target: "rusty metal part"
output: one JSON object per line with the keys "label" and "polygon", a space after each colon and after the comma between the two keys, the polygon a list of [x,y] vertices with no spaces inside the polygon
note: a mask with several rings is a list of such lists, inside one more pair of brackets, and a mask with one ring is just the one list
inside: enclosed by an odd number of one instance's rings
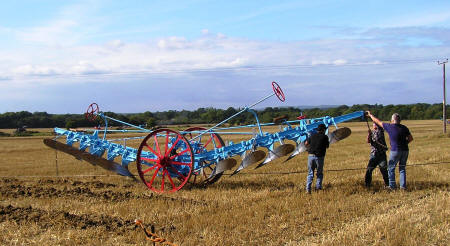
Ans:
{"label": "rusty metal part", "polygon": [[287,115],[283,115],[278,117],[277,117],[273,119],[273,123],[278,124],[280,124],[288,120],[289,117]]}
{"label": "rusty metal part", "polygon": [[340,127],[342,128],[337,129],[334,131],[328,134],[328,136],[330,144],[335,143],[346,138],[351,135],[351,131],[350,128],[344,127]]}
{"label": "rusty metal part", "polygon": [[82,159],[94,165],[97,165],[107,170],[115,172],[118,174],[125,176],[132,177],[134,178],[134,175],[130,173],[130,171],[126,168],[119,164],[113,161],[112,161],[93,155],[90,154],[86,152],[82,155]]}
{"label": "rusty metal part", "polygon": [[160,237],[153,231],[154,229],[152,228],[152,232],[148,231],[143,224],[142,220],[135,219],[135,225],[141,227],[143,230],[146,236],[146,239],[151,241],[155,243],[159,243],[171,246],[176,246],[176,244],[170,242],[165,239]]}
{"label": "rusty metal part", "polygon": [[63,152],[71,155],[75,157],[76,159],[81,160],[82,160],[82,156],[85,152],[71,146],[59,142],[52,139],[43,139],[44,144],[51,148],[62,151]]}

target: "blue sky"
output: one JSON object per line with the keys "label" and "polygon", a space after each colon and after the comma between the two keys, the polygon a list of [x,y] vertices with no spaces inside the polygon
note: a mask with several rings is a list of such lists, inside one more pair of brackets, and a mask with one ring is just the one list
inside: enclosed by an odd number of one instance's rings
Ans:
{"label": "blue sky", "polygon": [[196,109],[200,107],[241,107],[251,104],[272,93],[271,82],[277,80],[287,97],[283,104],[273,96],[257,107],[337,104],[381,104],[442,103],[442,67],[435,62],[450,57],[450,1],[201,1],[33,1],[5,1],[0,9],[0,113],[22,111],[45,111],[51,113],[83,113],[91,102],[97,102],[101,111],[132,112]]}

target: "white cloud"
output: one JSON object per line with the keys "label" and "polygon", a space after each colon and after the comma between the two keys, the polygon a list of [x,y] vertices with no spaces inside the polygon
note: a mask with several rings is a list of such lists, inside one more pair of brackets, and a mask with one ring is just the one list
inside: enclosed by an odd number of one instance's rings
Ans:
{"label": "white cloud", "polygon": [[190,42],[187,41],[186,38],[182,37],[178,37],[172,36],[158,41],[158,47],[162,49],[185,49],[190,47]]}
{"label": "white cloud", "polygon": [[[39,93],[52,97],[55,101],[60,100],[45,88],[52,88],[60,93],[76,90],[78,97],[67,101],[68,104],[81,104],[77,100],[90,101],[103,94],[105,98],[138,94],[137,99],[128,99],[132,105],[141,105],[135,111],[145,110],[146,102],[143,98],[164,103],[152,105],[152,109],[162,110],[204,106],[208,102],[215,102],[207,106],[238,107],[258,99],[259,94],[250,90],[260,90],[263,97],[271,81],[276,80],[286,92],[288,105],[302,105],[372,103],[412,103],[422,98],[427,102],[434,100],[434,84],[424,89],[420,87],[424,82],[431,83],[435,74],[436,80],[440,80],[439,69],[433,61],[440,56],[450,52],[450,47],[445,45],[427,46],[403,46],[401,40],[424,34],[438,37],[450,30],[444,29],[404,28],[370,30],[370,35],[363,39],[316,40],[284,42],[253,40],[223,36],[212,33],[193,39],[182,37],[170,37],[140,42],[130,42],[114,39],[101,44],[61,46],[57,48],[50,46],[43,46],[38,49],[32,49],[1,51],[0,75],[16,86],[2,90],[2,94],[16,95],[20,90],[29,91],[32,86]],[[407,87],[413,91],[401,99],[388,89],[393,85],[397,88]],[[422,63],[389,64],[390,60],[430,60],[430,65]],[[177,105],[166,101],[168,97],[177,97]],[[104,98],[111,106],[113,111],[115,101]],[[103,92],[97,95],[90,92],[91,88]],[[394,42],[390,41],[392,36],[402,37]],[[371,90],[383,96],[371,95]],[[200,89],[211,93],[199,94]],[[384,44],[373,46],[369,44]]]}
{"label": "white cloud", "polygon": [[14,68],[12,72],[15,74],[22,75],[54,75],[58,73],[55,68],[47,66],[38,66],[27,64],[25,65],[24,65]]}
{"label": "white cloud", "polygon": [[107,45],[113,48],[119,48],[124,47],[125,43],[120,40],[113,40],[109,42],[108,41]]}
{"label": "white cloud", "polygon": [[112,72],[104,69],[102,69],[100,68],[95,65],[90,63],[86,61],[81,61],[76,65],[72,66],[70,69],[71,72],[75,74],[85,74],[83,75],[90,74],[98,74],[107,73]]}
{"label": "white cloud", "polygon": [[[270,66],[281,67],[285,66],[332,65],[341,66],[349,64],[370,63],[378,64],[385,60],[391,60],[398,56],[404,59],[427,58],[435,58],[450,49],[444,46],[433,48],[398,46],[402,43],[398,39],[395,45],[391,45],[390,36],[398,36],[405,40],[410,36],[419,35],[439,35],[450,30],[442,29],[433,30],[420,28],[397,28],[395,29],[374,29],[369,32],[370,38],[364,39],[330,40],[317,40],[289,42],[271,42],[234,38],[218,35],[207,35],[191,40],[184,37],[169,37],[152,41],[131,43],[118,40],[113,40],[97,45],[81,45],[63,46],[56,48],[52,46],[44,46],[36,50],[16,50],[3,54],[3,61],[0,65],[0,72],[8,77],[15,74],[26,75],[59,75],[97,74],[106,73],[110,74],[133,73],[138,74],[143,73],[164,72],[169,74],[173,71],[187,71],[198,69],[207,69],[236,68],[252,66]],[[382,44],[386,36],[387,44],[370,48],[370,44]],[[361,44],[369,44],[368,48]],[[7,58],[13,54],[15,58]]]}
{"label": "white cloud", "polygon": [[335,65],[342,65],[347,64],[347,61],[344,59],[336,59],[338,60],[334,60],[333,63]]}

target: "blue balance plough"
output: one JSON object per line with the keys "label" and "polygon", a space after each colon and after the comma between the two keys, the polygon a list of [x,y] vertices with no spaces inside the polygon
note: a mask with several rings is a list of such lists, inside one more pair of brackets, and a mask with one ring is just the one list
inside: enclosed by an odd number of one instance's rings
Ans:
{"label": "blue balance plough", "polygon": [[[92,133],[54,128],[56,138],[43,140],[46,145],[69,154],[80,160],[83,160],[121,175],[131,177],[135,176],[127,169],[130,163],[136,162],[138,176],[148,188],[155,192],[173,192],[178,190],[188,183],[195,185],[209,185],[217,181],[227,171],[233,169],[237,164],[236,156],[240,156],[241,162],[231,175],[235,175],[248,166],[258,163],[257,169],[278,158],[287,156],[286,161],[307,150],[304,142],[311,134],[315,133],[318,125],[323,123],[327,128],[327,133],[331,144],[348,137],[351,133],[351,129],[344,127],[339,128],[337,124],[359,118],[364,119],[364,111],[359,111],[335,117],[328,116],[309,119],[302,117],[290,121],[285,118],[276,119],[274,123],[260,123],[257,114],[252,108],[261,102],[275,95],[283,102],[285,97],[283,92],[276,82],[272,82],[273,93],[253,104],[245,107],[240,111],[212,127],[208,129],[201,127],[192,127],[180,132],[166,128],[151,130],[112,118],[100,111],[96,102],[90,105],[85,115],[89,120],[94,120],[98,117],[103,118],[104,126],[100,129],[89,129]],[[251,112],[254,116],[257,124],[231,127],[222,127],[225,123],[243,112]],[[234,134],[251,135],[251,139],[235,143],[229,141],[225,144],[221,136]],[[106,137],[115,132],[128,133],[142,133],[143,136],[112,139]],[[114,121],[130,128],[125,130],[114,130],[107,126],[109,121]],[[280,130],[274,133],[264,132],[262,127],[280,125]],[[136,139],[141,141],[139,147],[135,148],[126,145],[127,141]],[[257,132],[242,132],[238,130],[248,128],[257,128]],[[328,132],[330,125],[336,128],[333,132]]]}

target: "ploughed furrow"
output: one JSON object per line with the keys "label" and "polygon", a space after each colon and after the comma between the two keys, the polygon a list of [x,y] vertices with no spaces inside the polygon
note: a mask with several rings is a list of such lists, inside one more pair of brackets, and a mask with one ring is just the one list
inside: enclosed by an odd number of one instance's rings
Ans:
{"label": "ploughed furrow", "polygon": [[39,184],[44,185],[62,185],[81,186],[85,187],[102,188],[113,188],[118,186],[118,185],[111,183],[106,183],[99,181],[89,181],[85,182],[79,181],[73,181],[66,179],[42,179],[38,181]]}
{"label": "ploughed furrow", "polygon": [[27,186],[19,184],[12,184],[8,185],[4,185],[0,186],[0,192],[3,197],[16,198],[24,197],[31,198],[92,198],[116,202],[124,201],[132,199],[140,199],[147,198],[146,196],[133,194],[132,192],[118,192],[109,190],[101,191],[93,191],[87,187],[81,187],[57,189],[53,187],[42,187],[37,185],[33,186]]}
{"label": "ploughed furrow", "polygon": [[97,228],[101,227],[108,231],[114,231],[115,233],[122,234],[134,229],[135,225],[133,220],[125,220],[118,218],[105,215],[100,215],[86,214],[78,215],[63,211],[48,211],[36,208],[30,206],[26,207],[15,207],[10,205],[4,206],[0,206],[0,223],[7,221],[11,222],[15,222],[18,224],[25,224],[34,223],[43,228],[65,228],[80,229]]}
{"label": "ploughed furrow", "polygon": [[[111,202],[117,202],[128,201],[132,199],[137,199],[170,202],[178,202],[182,204],[188,204],[204,206],[208,206],[207,202],[185,198],[168,196],[161,194],[156,194],[152,193],[148,194],[144,193],[140,194],[136,194],[130,191],[121,192],[109,190],[94,190],[88,187],[78,186],[82,184],[87,185],[86,183],[74,181],[72,185],[57,188],[47,185],[43,186],[39,183],[28,183],[25,185],[17,182],[12,184],[0,184],[0,193],[3,198],[10,198],[14,199],[21,198],[42,198],[51,199],[56,198],[63,199],[67,198],[74,199],[93,199]],[[104,183],[99,182],[94,185],[95,188],[105,188]]]}
{"label": "ploughed furrow", "polygon": [[97,188],[113,188],[117,187],[128,188],[135,186],[142,185],[136,182],[121,184],[121,185],[113,183],[107,183],[100,181],[96,180],[92,181],[86,181],[72,180],[68,178],[43,179],[32,181],[27,181],[15,178],[0,178],[0,184],[15,184],[32,183],[36,183],[42,186],[49,185],[58,185],[73,186],[77,186]]}

